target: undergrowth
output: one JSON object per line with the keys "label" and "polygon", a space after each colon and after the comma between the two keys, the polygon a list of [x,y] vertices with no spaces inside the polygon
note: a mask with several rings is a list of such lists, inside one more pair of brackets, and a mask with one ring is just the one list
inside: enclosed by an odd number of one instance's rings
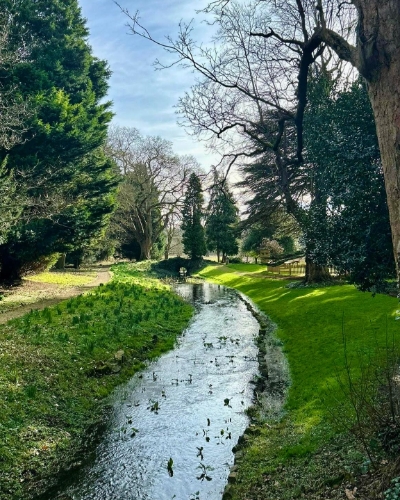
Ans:
{"label": "undergrowth", "polygon": [[153,359],[174,346],[176,338],[186,326],[192,314],[192,308],[157,280],[149,279],[144,267],[126,264],[113,267],[114,279],[109,285],[99,287],[89,294],[82,295],[41,311],[36,311],[9,322],[0,328],[0,461],[0,500],[31,498],[43,490],[57,471],[66,466],[85,440],[86,432],[95,419],[93,415],[101,416],[101,404],[113,388],[142,368],[147,360]]}

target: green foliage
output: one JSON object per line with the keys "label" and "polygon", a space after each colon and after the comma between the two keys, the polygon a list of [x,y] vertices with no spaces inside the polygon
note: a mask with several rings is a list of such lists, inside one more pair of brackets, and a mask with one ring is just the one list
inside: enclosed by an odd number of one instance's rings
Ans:
{"label": "green foliage", "polygon": [[273,235],[275,228],[268,227],[264,227],[259,224],[255,224],[245,231],[244,236],[242,243],[241,250],[244,254],[247,254],[254,258],[258,259],[260,253],[260,249],[262,242],[263,238],[269,238]]}
{"label": "green foliage", "polygon": [[100,103],[107,91],[107,81],[110,73],[105,63],[92,56],[87,40],[88,33],[77,0],[69,0],[62,2],[57,0],[32,2],[23,0],[17,4],[4,0],[3,6],[14,19],[13,25],[15,41],[23,30],[29,57],[13,66],[12,71],[0,74],[6,88],[12,88],[17,80],[22,98],[34,101],[35,105],[23,143],[15,146],[10,151],[0,150],[0,158],[7,156],[7,169],[13,176],[24,195],[19,222],[3,238],[4,242],[0,249],[1,277],[11,279],[18,276],[41,256],[87,246],[104,231],[109,215],[113,209],[116,180],[113,175],[111,162],[106,158],[102,150],[111,116],[110,103]]}
{"label": "green foliage", "polygon": [[[385,281],[394,276],[394,263],[388,214],[381,162],[373,115],[365,87],[360,81],[343,90],[342,82],[333,82],[330,78],[320,74],[315,74],[310,80],[308,101],[304,122],[304,163],[282,162],[281,168],[276,163],[276,156],[268,151],[259,156],[253,164],[247,164],[242,168],[245,178],[241,185],[251,193],[248,209],[250,223],[259,223],[283,209],[295,218],[302,231],[308,263],[314,265],[307,266],[308,278],[313,278],[311,270],[323,266],[330,265],[345,273],[364,290],[381,290],[385,285]],[[268,140],[277,132],[275,122],[264,122],[255,132]],[[289,156],[291,147],[289,127],[286,149]],[[305,193],[310,202],[304,203]]]}
{"label": "green foliage", "polygon": [[205,233],[202,225],[203,209],[203,201],[204,201],[200,179],[196,174],[192,173],[190,177],[182,211],[182,228],[183,234],[182,239],[185,253],[193,260],[201,258],[206,252]]}
{"label": "green foliage", "polygon": [[[38,494],[45,478],[52,478],[60,468],[67,467],[75,449],[83,444],[85,432],[93,421],[93,414],[102,417],[101,402],[116,386],[142,368],[145,360],[154,358],[174,346],[176,338],[186,326],[192,314],[192,308],[167,287],[156,280],[148,278],[145,269],[132,265],[121,265],[113,267],[114,279],[109,285],[99,287],[92,293],[63,302],[55,307],[33,312],[0,327],[0,349],[2,354],[0,372],[1,409],[0,416],[0,450],[10,449],[13,453],[1,454],[1,463],[0,500],[9,500],[11,491],[13,497],[21,499],[29,497],[28,489]],[[122,349],[124,353],[123,361],[115,355]]]}
{"label": "green foliage", "polygon": [[400,498],[400,478],[396,476],[391,482],[391,487],[387,489],[384,493],[384,500],[399,500]]}
{"label": "green foliage", "polygon": [[[281,281],[270,280],[257,276],[256,272],[262,266],[253,266],[254,274],[243,274],[246,264],[224,266],[210,266],[201,271],[200,275],[214,281],[237,289],[247,295],[278,325],[277,336],[281,340],[289,365],[292,382],[289,390],[285,408],[287,413],[282,422],[259,423],[260,435],[251,439],[238,472],[240,480],[235,487],[234,500],[249,497],[257,499],[296,499],[295,488],[300,489],[306,498],[326,497],[326,480],[341,482],[349,474],[344,467],[353,467],[357,461],[361,466],[366,458],[358,451],[355,459],[350,457],[350,452],[355,455],[352,437],[338,435],[328,423],[331,417],[331,409],[344,402],[345,397],[338,381],[338,374],[345,370],[342,331],[343,317],[347,338],[347,352],[354,380],[361,375],[360,367],[356,362],[361,350],[377,360],[387,343],[387,336],[397,338],[398,326],[396,320],[397,299],[383,295],[372,296],[358,291],[350,285],[308,289],[287,289]],[[280,486],[273,486],[276,480]]]}
{"label": "green foliage", "polygon": [[210,200],[207,211],[206,226],[206,234],[207,246],[210,251],[216,251],[218,258],[222,255],[223,262],[228,255],[237,255],[239,247],[237,242],[238,230],[238,211],[232,194],[226,184],[222,184],[217,172],[215,170],[214,177],[214,182],[210,192]]}
{"label": "green foliage", "polygon": [[277,241],[281,246],[283,248],[284,254],[293,254],[295,251],[295,245],[293,237],[289,235],[285,235],[287,236],[283,236],[276,238]]}
{"label": "green foliage", "polygon": [[305,236],[308,252],[313,261],[323,264],[329,263],[344,273],[349,273],[352,281],[357,284],[364,290],[379,290],[385,286],[385,280],[392,278],[395,273],[388,210],[378,143],[373,115],[367,92],[363,83],[357,82],[348,89],[338,91],[332,83],[321,75],[311,82],[309,101],[305,119],[305,133],[307,153],[307,161],[314,165],[314,183],[316,194],[310,209],[308,225]]}

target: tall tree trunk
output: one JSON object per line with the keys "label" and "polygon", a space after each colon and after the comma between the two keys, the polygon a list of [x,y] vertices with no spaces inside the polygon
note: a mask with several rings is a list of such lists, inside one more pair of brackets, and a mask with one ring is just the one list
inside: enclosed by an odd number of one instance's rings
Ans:
{"label": "tall tree trunk", "polygon": [[66,254],[64,253],[62,253],[56,263],[54,267],[59,270],[65,270],[66,258]]}
{"label": "tall tree trunk", "polygon": [[219,264],[220,260],[220,251],[221,250],[217,249],[217,261]]}
{"label": "tall tree trunk", "polygon": [[327,267],[312,262],[310,258],[306,257],[306,266],[305,283],[315,283],[327,281],[331,279],[329,271]]}
{"label": "tall tree trunk", "polygon": [[139,241],[141,251],[140,254],[140,261],[145,260],[149,260],[151,256],[151,247],[152,245],[150,240],[146,239],[140,242]]}
{"label": "tall tree trunk", "polygon": [[369,85],[369,91],[371,102],[373,107],[381,155],[384,174],[393,244],[394,254],[398,276],[400,272],[400,60],[399,66],[395,72],[393,65],[384,72],[386,74],[378,82],[374,82]]}
{"label": "tall tree trunk", "polygon": [[400,131],[400,0],[352,0],[359,12],[359,21],[357,42],[360,56],[358,68],[368,82],[368,90],[374,114],[384,174],[392,235],[394,254],[398,278],[400,278]]}

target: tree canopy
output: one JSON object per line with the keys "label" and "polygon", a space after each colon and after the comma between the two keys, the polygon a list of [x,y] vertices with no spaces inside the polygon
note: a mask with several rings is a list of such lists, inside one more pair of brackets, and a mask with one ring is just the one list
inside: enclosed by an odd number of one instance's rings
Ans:
{"label": "tree canopy", "polygon": [[2,5],[12,20],[10,27],[10,49],[17,53],[21,47],[20,37],[24,33],[24,49],[28,55],[9,68],[0,68],[0,76],[5,91],[17,85],[20,99],[34,103],[34,110],[26,124],[21,142],[10,148],[2,147],[0,151],[0,161],[6,161],[6,174],[16,182],[20,196],[19,220],[7,234],[3,234],[0,250],[1,277],[12,279],[30,268],[30,263],[42,256],[57,252],[63,252],[86,245],[103,230],[114,205],[113,197],[116,181],[111,163],[102,150],[106,137],[108,124],[112,116],[109,102],[103,102],[108,86],[109,71],[105,62],[95,59],[87,42],[88,33],[77,0],[33,2],[22,0],[18,2],[3,1]]}
{"label": "tree canopy", "polygon": [[202,188],[201,181],[198,175],[191,173],[183,205],[182,214],[182,228],[183,234],[182,238],[183,242],[184,252],[193,260],[201,258],[206,252],[206,248],[205,233],[202,221],[204,213],[203,208],[204,198],[202,192]]}
{"label": "tree canopy", "polygon": [[238,231],[238,211],[231,191],[226,183],[223,183],[217,171],[215,171],[213,184],[210,190],[210,199],[207,210],[206,223],[205,227],[206,231],[207,248],[211,251],[216,251],[218,262],[221,255],[224,262],[228,255],[236,255],[238,252],[238,245],[237,241]]}

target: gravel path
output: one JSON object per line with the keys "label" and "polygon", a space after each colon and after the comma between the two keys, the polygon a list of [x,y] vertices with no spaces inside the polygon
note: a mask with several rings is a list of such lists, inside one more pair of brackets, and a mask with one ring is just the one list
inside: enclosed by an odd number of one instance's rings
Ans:
{"label": "gravel path", "polygon": [[25,281],[20,287],[17,287],[13,293],[23,296],[25,295],[33,295],[37,296],[37,301],[25,304],[22,301],[20,306],[13,307],[12,309],[0,311],[0,324],[3,324],[10,320],[24,315],[32,310],[40,310],[46,307],[52,306],[62,301],[82,294],[100,285],[109,282],[112,276],[109,266],[102,266],[94,269],[97,273],[97,277],[92,281],[86,285],[69,287],[43,283],[37,283]]}

